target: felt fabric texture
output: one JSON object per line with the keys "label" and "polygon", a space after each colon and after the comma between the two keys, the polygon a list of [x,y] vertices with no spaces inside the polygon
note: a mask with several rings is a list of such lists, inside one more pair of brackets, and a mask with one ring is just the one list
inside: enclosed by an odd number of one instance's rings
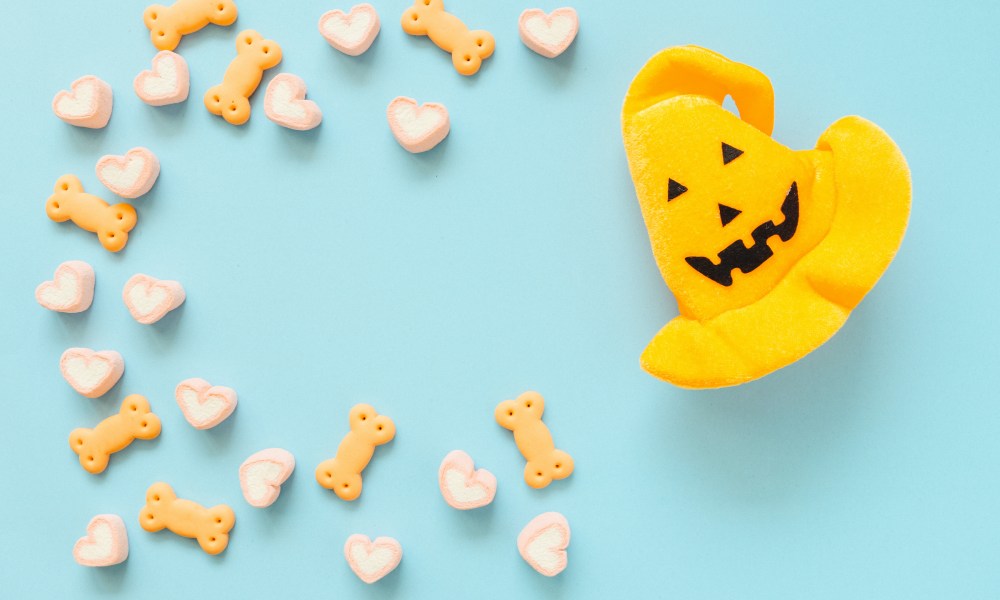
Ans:
{"label": "felt fabric texture", "polygon": [[73,557],[79,565],[90,567],[103,567],[119,564],[127,559],[129,549],[127,531],[124,522],[119,515],[111,514],[101,514],[92,518],[87,527],[85,536],[80,538],[75,544],[73,550]]}
{"label": "felt fabric texture", "polygon": [[152,412],[148,400],[140,395],[134,394],[125,398],[118,413],[105,419],[92,429],[80,428],[73,430],[69,436],[69,446],[78,455],[81,466],[91,474],[99,474],[106,469],[110,459],[110,455],[127,447],[136,439],[149,440],[158,437],[162,428],[159,417]]}
{"label": "felt fabric texture", "polygon": [[547,14],[540,9],[528,9],[522,12],[519,18],[519,34],[522,41],[528,48],[539,54],[548,58],[555,58],[564,52],[574,41],[579,29],[579,18],[576,10],[569,7],[564,7],[555,10]]}
{"label": "felt fabric texture", "polygon": [[152,106],[163,106],[183,102],[188,98],[190,87],[190,77],[189,70],[186,60],[180,55],[168,50],[164,50],[157,53],[152,60],[152,68],[139,73],[133,81],[133,88],[137,96],[145,103]]}
{"label": "felt fabric texture", "polygon": [[224,386],[214,386],[202,378],[190,378],[179,383],[175,389],[175,398],[186,420],[195,428],[201,430],[213,428],[228,418],[236,409],[238,402],[238,397],[234,389]]}
{"label": "felt fabric texture", "polygon": [[61,263],[56,269],[52,280],[41,283],[36,289],[35,293],[36,301],[45,308],[56,312],[75,313],[86,311],[92,305],[95,283],[95,273],[91,265],[83,261],[74,260]]}
{"label": "felt fabric texture", "polygon": [[115,155],[106,155],[100,158],[95,168],[98,178],[109,190],[122,197],[130,199],[137,198],[147,193],[153,186],[160,172],[160,164],[155,154],[147,148],[137,147],[131,149],[121,156]]}
{"label": "felt fabric texture", "polygon": [[[649,373],[685,388],[711,388],[745,383],[796,361],[830,338],[881,276],[901,243],[908,218],[911,192],[909,170],[901,152],[883,130],[859,117],[845,117],[827,128],[813,150],[793,151],[771,139],[774,100],[771,84],[761,72],[700,47],[686,46],[667,49],[654,56],[637,75],[625,98],[622,115],[623,136],[629,165],[657,265],[665,281],[677,299],[680,314],[657,334],[642,355],[641,364]],[[736,101],[739,118],[720,104],[728,94]]]}
{"label": "felt fabric texture", "polygon": [[53,99],[52,108],[57,117],[65,122],[78,127],[97,129],[105,127],[110,119],[113,107],[113,92],[111,86],[102,80],[92,75],[88,75],[75,80],[71,85],[71,90],[60,90]]}
{"label": "felt fabric texture", "polygon": [[359,56],[369,49],[380,31],[380,20],[376,10],[371,4],[366,3],[353,6],[346,14],[337,8],[323,14],[320,19],[318,25],[320,33],[332,47],[349,56]]}

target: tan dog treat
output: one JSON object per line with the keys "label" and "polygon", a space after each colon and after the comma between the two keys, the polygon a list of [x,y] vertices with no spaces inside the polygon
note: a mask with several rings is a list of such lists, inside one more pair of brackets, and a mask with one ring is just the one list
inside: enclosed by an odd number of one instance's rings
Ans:
{"label": "tan dog treat", "polygon": [[135,210],[131,205],[124,203],[110,205],[99,197],[86,193],[80,180],[75,175],[64,175],[58,179],[54,187],[54,192],[46,202],[46,214],[52,221],[61,222],[71,220],[80,228],[97,234],[100,242],[105,249],[116,252],[124,248],[128,239],[128,233],[136,226],[137,218]]}
{"label": "tan dog treat", "polygon": [[495,41],[492,35],[484,30],[470,30],[458,17],[445,11],[443,0],[416,0],[413,6],[405,10],[401,19],[401,25],[405,33],[416,36],[427,36],[441,49],[451,53],[454,67],[460,74],[468,76],[476,73],[480,68],[483,60],[491,56],[495,48]]}
{"label": "tan dog treat", "polygon": [[549,485],[553,479],[563,479],[572,474],[574,467],[573,459],[568,453],[555,448],[551,433],[542,420],[544,408],[544,398],[536,392],[529,391],[521,395],[515,400],[507,400],[500,403],[495,410],[495,420],[504,428],[513,431],[516,444],[527,461],[524,473],[526,483],[531,487],[540,489]]}
{"label": "tan dog treat", "polygon": [[134,439],[150,440],[157,437],[161,430],[161,423],[157,415],[151,412],[150,404],[144,396],[134,394],[125,398],[118,414],[108,417],[92,429],[80,428],[73,430],[69,437],[69,443],[72,450],[79,455],[79,460],[84,469],[93,474],[101,473],[106,469],[111,454],[119,451],[130,445]]}
{"label": "tan dog treat", "polygon": [[159,50],[171,51],[175,49],[183,36],[200,30],[209,24],[228,26],[236,21],[238,14],[237,5],[231,0],[177,0],[172,6],[152,5],[145,10],[143,16],[144,23],[149,30],[153,45]]}
{"label": "tan dog treat", "polygon": [[232,61],[226,71],[222,83],[209,89],[204,96],[204,103],[210,113],[221,116],[228,122],[235,125],[242,125],[250,118],[251,110],[249,99],[260,84],[264,71],[278,65],[282,59],[282,48],[277,42],[265,39],[255,30],[245,30],[239,34],[236,45],[237,55]]}
{"label": "tan dog treat", "polygon": [[342,499],[351,501],[360,496],[362,489],[362,472],[373,456],[375,447],[387,443],[393,439],[395,434],[395,425],[389,417],[377,413],[373,407],[367,404],[357,404],[350,410],[349,420],[351,429],[342,440],[335,457],[320,463],[315,472],[318,483],[324,488],[333,490]]}
{"label": "tan dog treat", "polygon": [[156,532],[165,528],[180,536],[196,539],[203,550],[210,555],[220,554],[228,546],[229,534],[235,524],[235,514],[229,506],[221,504],[207,509],[194,501],[178,498],[171,486],[162,482],[157,482],[148,488],[146,495],[146,505],[141,509],[139,517],[140,524],[145,531]]}

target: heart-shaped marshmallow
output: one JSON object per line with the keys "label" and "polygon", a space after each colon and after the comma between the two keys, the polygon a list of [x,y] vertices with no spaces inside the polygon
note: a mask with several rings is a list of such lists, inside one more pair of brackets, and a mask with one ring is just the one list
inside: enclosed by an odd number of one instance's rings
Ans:
{"label": "heart-shaped marshmallow", "polygon": [[566,568],[568,560],[566,549],[570,541],[570,528],[567,520],[562,514],[554,512],[547,512],[536,517],[522,530],[518,537],[517,543],[520,554],[529,565],[541,574],[551,577],[559,574]]}
{"label": "heart-shaped marshmallow", "polygon": [[314,101],[305,99],[307,88],[305,82],[298,76],[287,73],[282,73],[273,78],[267,87],[265,94],[264,107],[265,115],[271,120],[279,125],[290,129],[303,131],[312,129],[319,125],[322,120],[322,111]]}
{"label": "heart-shaped marshmallow", "polygon": [[392,133],[402,147],[412,153],[419,153],[427,151],[433,148],[447,136],[450,130],[450,123],[448,111],[444,105],[436,103],[426,103],[419,106],[414,99],[405,97],[397,97],[387,106],[387,117]]}
{"label": "heart-shaped marshmallow", "polygon": [[111,116],[113,104],[113,95],[111,86],[102,80],[94,76],[89,75],[80,78],[73,82],[69,91],[61,90],[55,96],[52,103],[53,110],[57,117],[72,125],[80,127],[98,129],[106,126]]}
{"label": "heart-shaped marshmallow", "polygon": [[378,537],[372,542],[368,536],[361,534],[353,534],[346,540],[344,551],[348,564],[354,573],[363,581],[370,584],[376,582],[395,569],[402,559],[402,547],[398,541],[389,537]]}
{"label": "heart-shaped marshmallow", "polygon": [[201,430],[215,427],[231,415],[236,408],[238,400],[236,392],[231,388],[223,386],[213,386],[202,378],[190,378],[178,384],[175,390],[175,397],[186,420],[194,427]]}
{"label": "heart-shaped marshmallow", "polygon": [[319,31],[331,46],[344,53],[351,56],[357,56],[363,53],[370,47],[380,31],[380,23],[377,11],[370,3],[355,5],[348,13],[338,10],[332,10],[322,15],[319,21]]}
{"label": "heart-shaped marshmallow", "polygon": [[183,288],[179,282],[168,280],[160,280],[144,274],[136,274],[127,281],[123,289],[123,300],[133,318],[140,323],[149,325],[155,323],[184,302],[186,296]]}
{"label": "heart-shaped marshmallow", "polygon": [[484,469],[474,470],[474,462],[468,454],[460,450],[455,450],[448,454],[440,465],[439,472],[439,484],[441,492],[446,502],[455,509],[466,510],[486,506],[492,502],[495,496],[497,487],[497,480],[492,473]]}
{"label": "heart-shaped marshmallow", "polygon": [[101,514],[92,518],[88,524],[86,536],[79,538],[73,549],[74,560],[81,565],[91,567],[102,567],[115,565],[127,560],[129,548],[126,526],[120,516],[113,514]]}
{"label": "heart-shaped marshmallow", "polygon": [[124,156],[112,155],[106,155],[100,158],[96,166],[97,177],[112,192],[122,197],[130,199],[137,198],[147,193],[151,188],[159,175],[160,167],[158,159],[154,153],[148,149],[143,147],[131,148]]}
{"label": "heart-shaped marshmallow", "polygon": [[564,52],[573,42],[579,29],[579,20],[577,12],[572,8],[558,8],[547,15],[542,9],[529,9],[524,11],[519,18],[519,30],[521,39],[526,46],[540,55],[550,58],[555,58]]}
{"label": "heart-shaped marshmallow", "polygon": [[295,462],[294,456],[289,452],[280,448],[271,448],[253,454],[242,463],[239,469],[240,485],[245,499],[253,507],[264,508],[273,504],[280,494],[282,485],[288,478],[294,470]]}
{"label": "heart-shaped marshmallow", "polygon": [[125,366],[123,358],[118,352],[109,350],[96,351],[86,348],[70,348],[63,353],[60,359],[60,371],[68,383],[79,393],[88,398],[97,398],[103,395],[117,383],[124,372]]}
{"label": "heart-shaped marshmallow", "polygon": [[93,268],[88,263],[81,261],[67,261],[59,265],[55,271],[53,280],[43,282],[36,288],[35,295],[37,302],[43,307],[53,311],[68,313],[77,313],[87,310],[92,304],[95,282],[95,274]]}
{"label": "heart-shaped marshmallow", "polygon": [[138,97],[144,102],[152,106],[161,106],[183,102],[188,98],[190,83],[190,78],[188,66],[186,60],[180,55],[171,51],[159,51],[152,60],[152,69],[140,72],[133,81],[133,87]]}

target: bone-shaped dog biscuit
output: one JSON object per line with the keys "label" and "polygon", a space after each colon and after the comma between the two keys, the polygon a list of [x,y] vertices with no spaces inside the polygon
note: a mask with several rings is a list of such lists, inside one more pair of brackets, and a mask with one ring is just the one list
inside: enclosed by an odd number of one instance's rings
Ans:
{"label": "bone-shaped dog biscuit", "polygon": [[198,31],[211,23],[220,26],[228,26],[236,21],[238,14],[237,5],[231,0],[177,0],[172,6],[152,5],[145,10],[143,17],[145,25],[150,31],[150,35],[153,45],[159,50],[173,51],[181,41],[182,36]]}
{"label": "bone-shaped dog biscuit", "polygon": [[247,30],[240,33],[237,40],[237,55],[232,61],[226,71],[222,83],[209,89],[204,96],[204,102],[207,109],[213,114],[222,116],[227,122],[236,125],[243,125],[250,117],[251,110],[249,99],[260,84],[264,71],[278,65],[282,59],[282,49],[276,41],[264,39],[257,31]]}
{"label": "bone-shaped dog biscuit", "polygon": [[79,179],[73,175],[64,175],[58,179],[54,187],[54,192],[46,202],[46,212],[49,218],[57,222],[71,220],[80,228],[97,234],[100,242],[108,251],[117,252],[126,245],[129,232],[136,226],[137,218],[135,210],[131,205],[124,203],[110,205],[99,197],[86,193]]}
{"label": "bone-shaped dog biscuit", "polygon": [[79,455],[79,460],[84,469],[93,474],[101,473],[106,469],[111,454],[119,451],[130,445],[134,439],[150,440],[156,438],[161,432],[161,421],[151,410],[148,400],[140,395],[134,394],[125,398],[118,414],[106,418],[93,429],[79,428],[72,431],[69,437],[69,443],[72,450]]}
{"label": "bone-shaped dog biscuit", "polygon": [[395,434],[395,425],[388,416],[378,414],[373,407],[367,404],[358,404],[351,409],[349,419],[351,429],[342,440],[335,457],[322,462],[317,468],[315,473],[318,483],[325,488],[333,490],[341,498],[348,501],[356,499],[362,492],[362,480],[361,473],[371,460],[375,447],[387,443],[393,439]]}
{"label": "bone-shaped dog biscuit", "polygon": [[480,68],[483,60],[491,56],[495,48],[495,41],[492,35],[484,30],[469,30],[467,26],[454,15],[445,11],[443,0],[416,0],[413,6],[405,10],[401,19],[401,26],[406,33],[416,36],[426,35],[441,49],[451,53],[454,67],[460,74],[468,76],[476,73]]}
{"label": "bone-shaped dog biscuit", "polygon": [[162,482],[157,482],[148,488],[146,495],[146,505],[141,509],[139,517],[140,524],[145,531],[156,532],[165,528],[180,536],[196,539],[203,550],[210,555],[220,554],[228,546],[229,534],[235,524],[235,515],[231,507],[222,504],[207,509],[194,501],[178,498],[171,486]]}
{"label": "bone-shaped dog biscuit", "polygon": [[564,451],[556,449],[549,428],[541,421],[544,408],[544,399],[539,393],[529,391],[521,395],[515,400],[507,400],[500,403],[495,410],[495,420],[503,427],[513,432],[517,446],[527,461],[524,473],[526,483],[533,488],[543,488],[549,485],[553,479],[564,479],[573,472],[574,466],[572,457]]}

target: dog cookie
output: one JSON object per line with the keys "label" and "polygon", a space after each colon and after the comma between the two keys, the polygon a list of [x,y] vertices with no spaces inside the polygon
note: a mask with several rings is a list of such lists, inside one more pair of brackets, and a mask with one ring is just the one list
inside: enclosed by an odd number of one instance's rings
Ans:
{"label": "dog cookie", "polygon": [[522,42],[530,49],[539,54],[548,58],[554,58],[560,55],[573,43],[579,28],[579,19],[576,10],[572,8],[567,7],[557,9],[548,14],[540,9],[526,9],[519,17],[519,31]]}
{"label": "dog cookie", "polygon": [[441,49],[452,54],[453,65],[460,74],[470,76],[479,71],[483,60],[491,56],[495,48],[495,41],[492,35],[484,30],[470,31],[464,23],[451,13],[445,12],[443,0],[416,0],[413,6],[405,10],[400,21],[403,29],[407,34],[418,36],[427,36]]}
{"label": "dog cookie", "polygon": [[472,458],[466,453],[460,450],[455,450],[448,454],[440,465],[438,477],[440,490],[447,504],[459,510],[467,510],[482,507],[491,503],[495,497],[497,486],[497,481],[494,475],[486,469],[475,470]]}
{"label": "dog cookie", "polygon": [[269,119],[277,124],[290,129],[303,131],[312,129],[318,126],[322,120],[322,111],[314,101],[305,99],[307,90],[305,82],[298,76],[286,73],[281,73],[273,78],[265,90],[264,108],[265,114]]}
{"label": "dog cookie", "polygon": [[357,56],[367,51],[374,41],[380,30],[380,22],[377,10],[370,4],[366,3],[353,6],[347,14],[340,10],[332,10],[322,15],[319,21],[319,30],[321,34],[332,47],[350,56]]}
{"label": "dog cookie", "polygon": [[291,475],[295,467],[295,460],[293,455],[286,450],[279,448],[270,448],[253,454],[242,463],[239,469],[239,477],[241,489],[246,500],[250,505],[259,508],[265,508],[274,503],[280,494],[282,485]]}
{"label": "dog cookie", "polygon": [[382,445],[392,440],[395,434],[395,425],[388,416],[378,414],[373,407],[367,404],[358,404],[353,407],[349,414],[350,429],[341,442],[335,457],[320,463],[315,472],[317,482],[324,488],[333,490],[342,499],[351,501],[360,496],[362,489],[362,480],[361,473],[371,460],[376,446]]}
{"label": "dog cookie", "polygon": [[153,186],[158,176],[160,169],[159,161],[155,154],[147,148],[137,147],[129,150],[124,156],[106,155],[100,158],[96,166],[96,173],[99,180],[110,190],[117,195],[131,200],[147,193]]}
{"label": "dog cookie", "polygon": [[391,132],[402,147],[412,153],[420,153],[430,150],[440,143],[450,133],[450,123],[448,111],[444,105],[436,103],[425,103],[419,106],[413,98],[397,97],[387,106],[387,117]]}
{"label": "dog cookie", "polygon": [[500,403],[495,410],[495,418],[498,424],[514,433],[515,442],[527,462],[524,472],[525,480],[530,487],[539,489],[548,486],[553,479],[564,479],[573,473],[574,463],[572,458],[568,453],[555,448],[551,434],[547,426],[543,423],[544,399],[539,393],[530,391],[522,394],[515,400],[507,400]]}
{"label": "dog cookie", "polygon": [[175,387],[175,398],[186,420],[195,428],[201,430],[213,428],[218,425],[230,416],[236,408],[238,399],[235,391],[231,388],[223,386],[213,386],[202,378],[191,378],[183,381]]}
{"label": "dog cookie", "polygon": [[[625,99],[622,115],[623,138],[633,180],[660,274],[676,297],[680,314],[657,333],[642,355],[641,364],[651,374],[682,387],[712,388],[743,383],[766,375],[801,358],[829,339],[885,271],[900,245],[908,220],[911,193],[910,172],[897,145],[876,125],[855,116],[834,122],[820,137],[815,150],[794,151],[773,140],[774,96],[770,81],[761,72],[700,47],[688,46],[667,49],[654,56],[635,77]],[[739,118],[721,105],[728,94],[736,101]]]}
{"label": "dog cookie", "polygon": [[138,97],[145,103],[152,106],[163,106],[183,102],[188,98],[190,86],[190,75],[186,60],[180,55],[168,50],[157,52],[152,61],[152,69],[140,72],[133,81],[133,87]]}
{"label": "dog cookie", "polygon": [[86,471],[95,474],[103,472],[107,467],[111,455],[129,446],[134,439],[150,440],[157,437],[161,430],[161,422],[157,415],[151,412],[150,404],[144,396],[134,394],[125,398],[118,414],[106,418],[93,429],[79,428],[72,431],[69,437],[70,448],[79,456],[80,463]]}
{"label": "dog cookie", "polygon": [[69,91],[61,90],[55,96],[52,103],[53,112],[62,120],[72,125],[85,128],[98,129],[105,127],[111,116],[113,105],[113,94],[111,86],[102,80],[94,76],[89,75],[80,78],[73,82]]}
{"label": "dog cookie", "polygon": [[35,295],[37,302],[43,307],[53,311],[67,313],[77,313],[85,311],[92,305],[95,283],[95,274],[93,268],[86,262],[73,260],[61,263],[55,271],[53,280],[43,282],[36,288]]}
{"label": "dog cookie", "polygon": [[170,280],[160,280],[144,274],[135,274],[125,284],[123,290],[123,300],[132,317],[139,323],[149,325],[157,322],[184,302],[186,297],[183,287],[179,282]]}
{"label": "dog cookie", "polygon": [[110,205],[99,197],[86,193],[79,179],[73,175],[64,175],[58,179],[54,187],[54,192],[46,202],[46,212],[49,218],[57,223],[71,220],[80,228],[96,234],[103,247],[112,252],[118,252],[126,245],[129,232],[136,226],[137,218],[135,210],[131,205],[123,203]]}
{"label": "dog cookie", "polygon": [[60,371],[67,382],[80,394],[89,398],[97,398],[103,395],[115,385],[124,373],[125,365],[123,358],[118,352],[109,350],[97,351],[86,348],[69,348],[60,357]]}
{"label": "dog cookie", "polygon": [[377,537],[373,542],[368,536],[361,534],[353,534],[346,541],[344,551],[349,567],[365,583],[371,584],[381,579],[394,570],[402,560],[402,547],[398,541],[390,537]]}
{"label": "dog cookie", "polygon": [[570,528],[567,520],[562,514],[555,512],[547,512],[538,516],[528,523],[518,536],[517,542],[519,551],[523,559],[533,568],[541,574],[552,577],[562,572],[567,567],[568,559],[566,550],[570,541]]}
{"label": "dog cookie", "polygon": [[180,536],[196,539],[204,552],[213,555],[219,554],[227,548],[229,540],[229,533],[235,525],[235,514],[229,506],[221,504],[210,508],[206,508],[190,500],[178,498],[170,485],[158,481],[149,487],[146,494],[146,505],[140,510],[139,521],[143,529],[150,532],[158,532],[165,528]]}
{"label": "dog cookie", "polygon": [[226,71],[222,83],[209,89],[204,96],[204,103],[210,113],[221,116],[228,122],[234,125],[242,125],[250,118],[251,110],[249,99],[259,85],[264,71],[278,65],[282,59],[282,48],[274,41],[265,39],[255,30],[245,30],[239,34],[236,45],[237,55],[232,61]]}
{"label": "dog cookie", "polygon": [[150,30],[150,35],[153,45],[159,50],[171,51],[175,49],[183,36],[196,32],[210,24],[228,26],[236,21],[238,14],[237,5],[231,0],[178,0],[169,7],[158,5],[151,5],[144,11],[143,18],[145,26]]}
{"label": "dog cookie", "polygon": [[119,515],[112,514],[100,514],[92,518],[87,526],[86,535],[78,539],[73,548],[73,557],[79,565],[90,567],[105,567],[122,563],[127,559],[129,549],[127,531],[124,522]]}

